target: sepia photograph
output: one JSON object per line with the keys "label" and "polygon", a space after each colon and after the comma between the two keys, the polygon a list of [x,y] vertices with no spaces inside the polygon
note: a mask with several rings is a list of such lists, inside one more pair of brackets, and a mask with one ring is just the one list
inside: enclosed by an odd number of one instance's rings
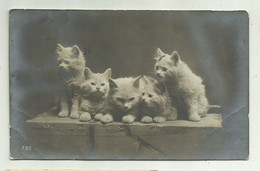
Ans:
{"label": "sepia photograph", "polygon": [[38,160],[53,160],[57,159],[76,160],[233,160],[247,160],[249,155],[249,122],[248,118],[249,108],[249,17],[247,11],[180,11],[158,10],[32,10],[13,9],[9,13],[9,47],[10,125],[10,159],[15,160],[33,159]]}

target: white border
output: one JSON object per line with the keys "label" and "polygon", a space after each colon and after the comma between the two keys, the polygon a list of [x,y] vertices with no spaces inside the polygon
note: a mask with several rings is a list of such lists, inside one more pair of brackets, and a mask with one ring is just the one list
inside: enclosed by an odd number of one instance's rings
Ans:
{"label": "white border", "polygon": [[[0,101],[1,106],[0,111],[1,116],[0,123],[1,146],[0,147],[0,169],[3,170],[9,168],[37,168],[70,169],[74,168],[81,169],[157,169],[161,171],[186,170],[220,170],[234,170],[239,171],[250,170],[260,170],[260,164],[256,158],[260,158],[259,153],[260,135],[258,130],[259,126],[260,110],[257,105],[259,100],[260,72],[258,65],[260,65],[259,43],[260,37],[260,1],[254,0],[178,0],[130,0],[132,1],[119,0],[60,0],[0,0],[0,21],[1,25],[0,32],[0,60],[1,58],[0,67],[0,88],[1,92]],[[28,161],[9,161],[9,155],[9,100],[8,58],[8,13],[10,9],[97,9],[146,10],[247,10],[250,18],[250,155],[248,161]]]}

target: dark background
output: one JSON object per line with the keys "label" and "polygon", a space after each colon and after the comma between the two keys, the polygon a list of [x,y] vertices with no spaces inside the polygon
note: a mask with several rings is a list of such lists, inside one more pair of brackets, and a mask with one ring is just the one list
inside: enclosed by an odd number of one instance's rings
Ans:
{"label": "dark background", "polygon": [[[112,78],[124,76],[136,76],[149,73],[153,71],[154,62],[153,55],[158,46],[166,53],[170,53],[174,50],[178,51],[182,58],[196,74],[202,77],[206,86],[207,94],[210,103],[221,105],[222,109],[225,133],[225,153],[221,158],[244,159],[248,157],[248,65],[249,58],[248,43],[248,16],[246,12],[178,11],[79,11],[22,10],[12,10],[10,14],[10,83],[11,111],[12,141],[15,145],[18,140],[26,143],[26,134],[24,121],[46,111],[54,105],[57,89],[56,60],[57,56],[55,50],[58,42],[65,46],[70,46],[77,44],[85,54],[87,65],[95,72],[104,72],[109,66],[112,70]],[[10,147],[15,149],[16,145]]]}

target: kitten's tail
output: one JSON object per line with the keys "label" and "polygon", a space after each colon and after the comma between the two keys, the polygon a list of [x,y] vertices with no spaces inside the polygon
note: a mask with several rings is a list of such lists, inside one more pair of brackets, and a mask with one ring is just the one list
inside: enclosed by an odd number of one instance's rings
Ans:
{"label": "kitten's tail", "polygon": [[208,104],[207,109],[216,108],[221,108],[221,106],[219,105],[209,105]]}

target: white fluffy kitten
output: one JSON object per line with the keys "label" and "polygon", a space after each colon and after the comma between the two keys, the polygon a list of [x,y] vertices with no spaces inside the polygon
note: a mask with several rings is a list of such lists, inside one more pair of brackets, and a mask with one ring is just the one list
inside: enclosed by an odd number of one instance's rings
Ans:
{"label": "white fluffy kitten", "polygon": [[61,117],[67,117],[70,115],[71,118],[76,119],[74,118],[79,118],[78,109],[78,97],[79,85],[84,79],[85,59],[82,52],[81,51],[77,45],[75,45],[71,47],[64,47],[60,44],[58,44],[57,47],[56,51],[58,55],[57,61],[58,65],[58,73],[61,79],[60,92],[57,108],[58,108],[58,116]]}
{"label": "white fluffy kitten", "polygon": [[80,102],[79,107],[80,121],[88,121],[92,119],[92,116],[100,115],[100,113],[103,109],[105,105],[105,101],[109,91],[109,81],[108,81],[111,77],[111,68],[107,69],[104,73],[94,73],[87,67],[86,66],[85,73],[85,78],[86,80],[81,84],[80,93]]}
{"label": "white fluffy kitten", "polygon": [[156,74],[166,85],[173,103],[177,108],[179,114],[185,114],[188,120],[195,121],[200,121],[201,116],[205,115],[208,111],[209,107],[208,101],[206,97],[205,87],[201,78],[192,72],[190,68],[182,61],[177,51],[172,52],[170,55],[163,52],[158,48],[155,55],[156,63],[154,69]]}
{"label": "white fluffy kitten", "polygon": [[104,111],[105,115],[101,117],[100,118],[101,122],[106,123],[113,122],[114,120],[117,121],[121,121],[125,123],[131,123],[135,121],[135,120],[138,116],[139,108],[141,97],[141,95],[139,87],[139,83],[140,77],[134,78],[129,77],[131,78],[125,78],[111,79],[109,80],[110,86],[110,90],[107,98],[105,110]]}

